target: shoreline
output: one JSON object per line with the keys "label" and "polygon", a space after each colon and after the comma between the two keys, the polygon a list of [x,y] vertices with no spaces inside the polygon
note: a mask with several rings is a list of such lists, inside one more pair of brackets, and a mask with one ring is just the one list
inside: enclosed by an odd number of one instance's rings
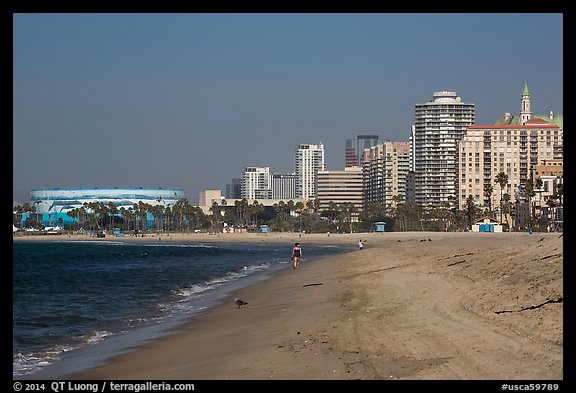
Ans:
{"label": "shoreline", "polygon": [[108,242],[112,241],[133,243],[138,242],[161,242],[179,244],[195,243],[199,242],[216,243],[293,243],[297,242],[313,244],[343,244],[356,246],[359,239],[382,239],[384,235],[380,233],[329,234],[325,233],[319,234],[303,234],[287,232],[275,232],[271,233],[218,233],[214,234],[204,233],[180,233],[158,234],[148,234],[144,237],[138,236],[128,236],[116,237],[112,235],[108,235],[104,238],[98,238],[93,236],[81,234],[24,235],[13,235],[13,241],[95,241]]}
{"label": "shoreline", "polygon": [[[554,302],[562,293],[562,240],[560,234],[490,233],[387,232],[346,234],[238,234],[172,236],[169,241],[271,243],[300,242],[306,255],[306,244],[334,244],[355,246],[361,238],[365,243],[364,249],[316,260],[297,269],[282,269],[263,281],[234,291],[220,304],[180,325],[174,333],[137,347],[132,351],[112,358],[108,364],[69,375],[65,379],[221,380],[233,379],[561,379],[563,375],[562,302]],[[539,273],[527,268],[528,256],[535,253],[547,258]],[[545,303],[547,297],[551,302],[528,313],[506,312],[522,308],[526,301]],[[107,238],[91,240],[148,241],[149,237]],[[236,296],[249,304],[238,309],[233,301]],[[35,237],[60,240],[59,235]],[[72,235],[70,240],[85,240]],[[518,278],[521,271],[525,280]]]}
{"label": "shoreline", "polygon": [[[58,379],[70,374],[84,371],[105,364],[112,358],[120,354],[128,352],[139,346],[156,340],[161,337],[171,335],[178,331],[179,327],[201,314],[222,303],[224,298],[237,289],[256,284],[262,281],[270,279],[280,270],[291,268],[291,264],[273,266],[269,271],[264,270],[237,280],[232,280],[210,290],[208,296],[191,301],[194,305],[192,309],[174,314],[161,321],[134,327],[126,331],[113,333],[104,340],[92,345],[81,346],[62,353],[62,357],[32,373],[13,376],[18,379]],[[277,239],[278,237],[235,235],[233,239],[205,234],[191,234],[182,236],[164,236],[162,241],[156,236],[115,238],[111,236],[104,238],[91,237],[86,235],[61,235],[16,237],[13,241],[23,243],[27,242],[58,243],[87,243],[118,244],[174,246],[189,244],[197,245],[202,244],[206,246],[221,244],[230,246],[242,244],[258,246],[263,246],[272,244],[281,246],[286,243]],[[351,250],[350,246],[335,244],[338,250],[327,253],[345,253]],[[325,258],[327,256],[317,255],[311,256],[309,250],[309,261]],[[325,246],[321,244],[307,243],[317,249]],[[287,247],[288,252],[292,247]]]}

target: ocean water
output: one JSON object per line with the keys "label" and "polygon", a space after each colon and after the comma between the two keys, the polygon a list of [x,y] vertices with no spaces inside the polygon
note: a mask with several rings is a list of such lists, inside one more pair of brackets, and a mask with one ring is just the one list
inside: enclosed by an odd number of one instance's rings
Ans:
{"label": "ocean water", "polygon": [[[293,244],[249,244],[229,243],[183,244],[151,242],[146,244],[111,241],[13,241],[13,378],[41,376],[42,370],[57,364],[69,353],[111,342],[117,336],[183,319],[212,306],[230,291],[268,277],[272,272],[291,266],[290,256]],[[312,245],[304,245],[305,258],[303,264],[316,259],[350,251],[348,247]]]}

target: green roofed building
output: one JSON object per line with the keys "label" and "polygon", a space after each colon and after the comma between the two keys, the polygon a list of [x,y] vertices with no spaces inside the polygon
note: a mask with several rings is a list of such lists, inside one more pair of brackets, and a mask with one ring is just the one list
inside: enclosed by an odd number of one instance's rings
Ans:
{"label": "green roofed building", "polygon": [[541,123],[543,121],[551,125],[555,125],[563,129],[563,115],[554,114],[551,110],[548,115],[533,115],[530,106],[531,104],[530,99],[530,95],[526,81],[525,83],[521,100],[521,112],[517,115],[511,115],[510,113],[506,113],[498,119],[495,125],[508,125],[515,126],[524,125],[528,122],[535,123]]}

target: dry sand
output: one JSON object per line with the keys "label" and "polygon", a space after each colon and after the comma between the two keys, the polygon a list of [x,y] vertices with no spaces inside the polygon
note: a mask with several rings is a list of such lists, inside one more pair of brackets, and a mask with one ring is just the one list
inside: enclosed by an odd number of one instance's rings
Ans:
{"label": "dry sand", "polygon": [[[228,379],[283,380],[347,379],[408,380],[563,380],[563,236],[558,233],[410,233],[335,235],[260,234],[174,235],[157,241],[185,242],[190,241],[301,242],[305,256],[300,268],[283,270],[270,279],[232,293],[226,303],[194,318],[173,335],[163,337],[132,352],[115,357],[110,364],[72,375],[69,379],[146,380],[223,380]],[[355,244],[361,239],[366,241],[364,250],[306,263],[306,244]],[[232,300],[237,296],[249,304],[239,309]],[[121,241],[139,241],[143,239],[126,237]]]}

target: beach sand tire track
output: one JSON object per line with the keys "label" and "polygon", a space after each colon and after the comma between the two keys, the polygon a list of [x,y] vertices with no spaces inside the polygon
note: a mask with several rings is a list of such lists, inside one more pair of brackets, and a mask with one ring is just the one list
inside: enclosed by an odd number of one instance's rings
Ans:
{"label": "beach sand tire track", "polygon": [[[382,294],[364,306],[371,312],[358,313],[355,328],[360,353],[375,352],[386,355],[373,356],[363,362],[372,377],[418,379],[546,379],[562,377],[557,370],[542,371],[541,361],[546,360],[553,365],[553,360],[532,355],[536,353],[550,353],[549,345],[520,335],[504,327],[495,325],[492,321],[465,308],[462,304],[462,299],[474,285],[473,281],[462,277],[448,277],[405,269],[384,271],[371,277],[379,282],[374,284],[382,288]],[[373,318],[382,320],[380,335],[374,327]],[[392,360],[404,364],[404,367],[392,367]]]}

